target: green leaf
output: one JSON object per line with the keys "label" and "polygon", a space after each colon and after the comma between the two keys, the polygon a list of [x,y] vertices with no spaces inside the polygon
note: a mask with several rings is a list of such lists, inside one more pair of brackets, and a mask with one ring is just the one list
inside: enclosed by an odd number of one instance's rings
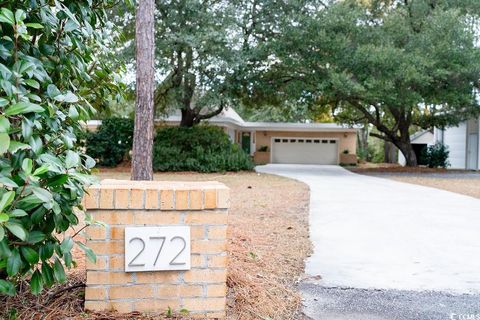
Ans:
{"label": "green leaf", "polygon": [[38,155],[39,153],[40,155],[43,149],[43,144],[41,138],[38,136],[31,136],[29,140],[29,144],[34,153]]}
{"label": "green leaf", "polygon": [[8,133],[8,132],[10,129],[10,123],[8,119],[4,116],[2,115],[0,115],[0,133]]}
{"label": "green leaf", "polygon": [[57,281],[58,282],[62,283],[65,282],[66,278],[65,272],[63,266],[58,258],[55,258],[54,269],[54,277]]}
{"label": "green leaf", "polygon": [[30,175],[32,171],[33,165],[32,159],[28,158],[27,158],[23,160],[22,165],[22,169],[25,173],[26,175]]}
{"label": "green leaf", "polygon": [[18,185],[12,180],[4,176],[0,176],[0,184],[4,184],[2,185],[13,188],[18,187]]}
{"label": "green leaf", "polygon": [[26,246],[22,246],[20,249],[22,255],[25,259],[28,262],[32,265],[37,263],[39,259],[39,255],[38,254],[35,250],[31,248]]}
{"label": "green leaf", "polygon": [[51,258],[53,254],[54,250],[54,244],[49,242],[41,246],[39,252],[40,250],[40,257],[42,261],[45,261]]}
{"label": "green leaf", "polygon": [[60,249],[62,253],[70,252],[70,251],[73,247],[74,242],[71,237],[66,237],[62,242],[60,246]]}
{"label": "green leaf", "polygon": [[0,213],[0,223],[3,223],[9,220],[10,216],[4,213]]}
{"label": "green leaf", "polygon": [[48,203],[52,201],[53,200],[53,196],[52,195],[48,190],[37,187],[33,187],[35,188],[32,188],[33,194],[44,203]]}
{"label": "green leaf", "polygon": [[43,165],[35,170],[33,174],[35,176],[41,175],[47,172],[48,172],[49,168],[50,167],[46,164]]}
{"label": "green leaf", "polygon": [[4,8],[1,9],[0,14],[0,22],[8,23],[9,24],[13,27],[15,23],[15,20],[14,15],[12,11],[4,7]]}
{"label": "green leaf", "polygon": [[12,277],[18,274],[18,273],[21,269],[23,265],[22,261],[18,248],[15,248],[12,252],[12,253],[7,260],[7,268],[6,266],[8,276]]}
{"label": "green leaf", "polygon": [[71,103],[75,103],[79,101],[78,97],[70,91],[65,94],[56,95],[54,98],[56,101],[60,102]]}
{"label": "green leaf", "polygon": [[73,265],[73,260],[71,252],[65,252],[63,255],[63,260],[66,267],[69,268]]}
{"label": "green leaf", "polygon": [[8,133],[0,133],[0,155],[3,154],[8,151],[10,144],[10,137]]}
{"label": "green leaf", "polygon": [[54,177],[50,179],[47,183],[47,187],[48,185],[49,187],[62,185],[67,181],[69,176],[66,174],[63,174],[55,176]]}
{"label": "green leaf", "polygon": [[9,101],[7,99],[1,98],[0,99],[0,107],[3,107],[9,104]]}
{"label": "green leaf", "polygon": [[22,121],[22,135],[25,140],[29,140],[33,133],[33,123],[28,118],[24,118]]}
{"label": "green leaf", "polygon": [[39,113],[44,111],[44,109],[42,106],[28,102],[20,102],[13,105],[6,109],[5,114],[5,115],[10,116],[21,114],[31,113],[32,112]]}
{"label": "green leaf", "polygon": [[40,84],[35,80],[31,79],[26,79],[25,82],[27,85],[33,88],[38,89],[40,88]]}
{"label": "green leaf", "polygon": [[11,251],[7,243],[7,239],[5,238],[2,240],[0,240],[0,258],[6,258],[10,256],[11,255]]}
{"label": "green leaf", "polygon": [[65,165],[67,169],[71,168],[76,167],[80,164],[80,156],[76,152],[69,150],[67,152],[65,163]]}
{"label": "green leaf", "polygon": [[33,244],[43,241],[46,237],[46,235],[42,232],[37,230],[35,231],[31,231],[28,235],[27,242]]}
{"label": "green leaf", "polygon": [[25,11],[21,10],[22,9],[17,9],[15,13],[15,19],[17,23],[22,21],[25,20],[26,16],[26,15]]}
{"label": "green leaf", "polygon": [[30,280],[30,286],[32,294],[37,295],[43,290],[43,281],[42,276],[38,270],[36,270],[33,274]]}
{"label": "green leaf", "polygon": [[11,282],[6,280],[0,279],[0,293],[3,294],[10,296],[14,296],[16,293],[15,285]]}
{"label": "green leaf", "polygon": [[61,95],[61,93],[59,89],[53,84],[49,84],[47,88],[47,94],[50,98],[55,99],[56,96]]}
{"label": "green leaf", "polygon": [[2,185],[13,188],[18,187],[18,185],[12,180],[4,176],[0,176],[0,184],[4,184]]}
{"label": "green leaf", "polygon": [[19,150],[26,150],[31,149],[30,145],[16,141],[10,141],[10,145],[8,149],[8,151],[12,154],[16,153]]}
{"label": "green leaf", "polygon": [[3,227],[1,225],[0,227],[0,241],[1,241],[3,240],[5,235],[5,231]]}
{"label": "green leaf", "polygon": [[91,248],[87,247],[86,245],[79,241],[76,241],[76,243],[85,253],[87,257],[91,262],[96,263],[96,256],[94,252]]}
{"label": "green leaf", "polygon": [[16,223],[8,222],[5,225],[5,226],[10,232],[23,241],[25,241],[27,237],[27,233],[25,229],[20,225]]}
{"label": "green leaf", "polygon": [[23,210],[20,209],[16,209],[9,213],[10,218],[11,217],[15,217],[13,218],[26,216],[29,214]]}
{"label": "green leaf", "polygon": [[88,169],[92,169],[96,164],[95,160],[91,157],[87,155],[85,155],[85,167]]}
{"label": "green leaf", "polygon": [[14,191],[11,191],[4,193],[1,199],[0,200],[0,212],[4,211],[5,208],[11,204],[14,199],[15,195],[15,193]]}
{"label": "green leaf", "polygon": [[26,26],[34,29],[43,29],[43,26],[41,24],[37,23],[25,23]]}
{"label": "green leaf", "polygon": [[53,270],[50,265],[47,262],[43,262],[41,267],[43,280],[44,284],[48,287],[52,286],[54,282],[54,277]]}

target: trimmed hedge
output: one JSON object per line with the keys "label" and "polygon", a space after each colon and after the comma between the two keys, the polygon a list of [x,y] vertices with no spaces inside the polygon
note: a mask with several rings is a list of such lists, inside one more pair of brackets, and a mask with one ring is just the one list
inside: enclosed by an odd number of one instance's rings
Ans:
{"label": "trimmed hedge", "polygon": [[254,166],[250,156],[245,153],[238,145],[232,143],[223,129],[215,126],[200,125],[189,128],[179,127],[167,127],[157,130],[157,134],[154,142],[153,155],[153,167],[155,171],[187,171],[214,172],[252,170]]}
{"label": "trimmed hedge", "polygon": [[86,142],[86,153],[97,161],[98,164],[102,166],[113,167],[121,163],[127,156],[132,147],[133,139],[134,122],[132,119],[120,118],[109,118],[104,120],[103,120],[96,132],[87,133]]}

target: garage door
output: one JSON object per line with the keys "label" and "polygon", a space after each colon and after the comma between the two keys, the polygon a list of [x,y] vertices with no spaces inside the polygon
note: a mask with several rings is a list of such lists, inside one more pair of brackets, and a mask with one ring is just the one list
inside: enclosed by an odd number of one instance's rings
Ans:
{"label": "garage door", "polygon": [[273,138],[272,145],[272,163],[301,164],[315,164],[334,165],[338,164],[338,141],[333,139],[294,138],[293,137],[285,138]]}

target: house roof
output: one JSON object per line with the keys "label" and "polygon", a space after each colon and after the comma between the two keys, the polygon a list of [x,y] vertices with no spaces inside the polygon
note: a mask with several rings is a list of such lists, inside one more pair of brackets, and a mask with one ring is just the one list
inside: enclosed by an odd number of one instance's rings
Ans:
{"label": "house roof", "polygon": [[[207,120],[209,123],[213,123],[219,125],[231,126],[237,129],[253,130],[274,131],[326,131],[330,132],[335,131],[343,131],[341,132],[349,131],[354,132],[358,129],[355,127],[349,127],[345,125],[341,125],[334,123],[295,123],[287,122],[289,123],[281,122],[246,122],[241,117],[232,107],[225,109],[218,115]],[[180,111],[176,111],[175,113],[160,121],[180,123],[181,117]]]}
{"label": "house roof", "polygon": [[432,132],[429,130],[425,130],[423,131],[419,131],[411,135],[410,138],[411,143],[413,143],[426,135],[428,135],[430,136],[426,139],[431,139],[433,142],[434,137],[433,132]]}
{"label": "house roof", "polygon": [[[241,117],[232,107],[225,109],[218,115],[207,120],[207,122],[237,129],[242,130],[273,131],[288,131],[307,132],[312,131],[317,132],[321,131],[330,132],[355,132],[358,127],[351,127],[334,123],[295,123],[287,122],[289,123],[281,122],[246,122]],[[181,121],[181,114],[178,109],[175,113],[163,119],[155,120],[161,122],[178,123]],[[101,120],[87,120],[87,126],[96,127],[101,124]]]}

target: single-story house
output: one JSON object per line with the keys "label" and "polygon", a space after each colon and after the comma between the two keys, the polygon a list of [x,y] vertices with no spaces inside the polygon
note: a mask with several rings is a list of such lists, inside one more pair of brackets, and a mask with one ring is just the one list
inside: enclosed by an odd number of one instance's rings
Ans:
{"label": "single-story house", "polygon": [[480,118],[476,118],[460,123],[459,126],[455,126],[442,129],[435,128],[434,133],[434,141],[437,142],[442,143],[448,147],[449,155],[450,168],[457,169],[480,170],[480,155],[479,157],[480,143],[479,135],[480,129]]}
{"label": "single-story house", "polygon": [[[209,123],[223,128],[233,142],[240,146],[253,157],[255,163],[260,164],[272,163],[299,164],[323,164],[327,165],[348,164],[355,164],[357,160],[356,153],[357,129],[332,123],[283,123],[261,122],[248,122],[243,120],[233,108],[228,108],[218,115],[208,120]],[[169,125],[178,125],[181,119],[180,112],[156,121],[156,126]],[[89,121],[87,125],[90,130],[94,130],[101,122]]]}
{"label": "single-story house", "polygon": [[[419,165],[423,165],[421,155],[424,149],[425,149],[429,146],[434,145],[435,143],[434,133],[428,129],[424,131],[420,131],[410,136],[410,140],[413,148],[416,155],[417,159]],[[398,163],[403,166],[406,164],[406,160],[402,152],[398,151]]]}

